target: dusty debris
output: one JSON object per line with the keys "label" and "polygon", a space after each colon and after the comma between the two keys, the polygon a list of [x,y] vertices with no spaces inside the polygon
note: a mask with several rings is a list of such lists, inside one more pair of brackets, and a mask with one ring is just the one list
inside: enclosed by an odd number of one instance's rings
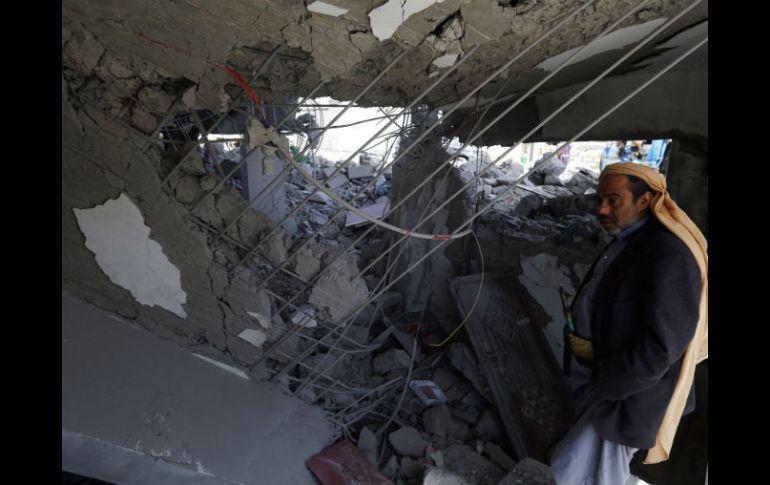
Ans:
{"label": "dusty debris", "polygon": [[412,427],[403,427],[396,431],[389,434],[388,439],[390,443],[397,452],[402,455],[417,457],[422,457],[428,444],[423,438],[419,431]]}
{"label": "dusty debris", "polygon": [[439,405],[426,410],[423,414],[423,427],[429,432],[442,437],[447,435],[452,425],[452,418],[449,409],[446,405]]}
{"label": "dusty debris", "polygon": [[381,470],[383,474],[388,477],[394,477],[398,472],[398,460],[396,456],[392,455]]}

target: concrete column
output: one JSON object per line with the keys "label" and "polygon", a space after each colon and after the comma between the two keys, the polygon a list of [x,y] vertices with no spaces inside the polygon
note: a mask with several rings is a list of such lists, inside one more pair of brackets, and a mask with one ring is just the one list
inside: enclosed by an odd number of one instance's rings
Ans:
{"label": "concrete column", "polygon": [[670,159],[666,176],[669,193],[674,200],[690,217],[706,236],[708,236],[707,220],[708,216],[708,154],[707,139],[701,138],[679,138],[673,140]]}
{"label": "concrete column", "polygon": [[[283,167],[281,161],[275,154],[265,155],[262,149],[258,149],[251,154],[242,168],[243,194],[247,200],[251,200],[265,188],[281,171]],[[287,212],[286,189],[286,174],[285,174],[255,201],[250,204],[254,210],[262,213],[275,223],[280,222]],[[285,228],[290,234],[297,230],[292,220],[287,222]]]}

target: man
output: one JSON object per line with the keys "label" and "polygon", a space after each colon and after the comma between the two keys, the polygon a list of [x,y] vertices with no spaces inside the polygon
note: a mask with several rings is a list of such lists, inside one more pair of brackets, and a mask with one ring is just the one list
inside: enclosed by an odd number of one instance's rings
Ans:
{"label": "man", "polygon": [[664,178],[652,168],[633,163],[617,163],[605,167],[600,178],[597,193],[597,214],[602,227],[614,237],[590,269],[579,289],[571,307],[575,332],[567,332],[565,369],[575,394],[576,418],[574,425],[552,453],[550,464],[558,485],[623,485],[628,478],[630,460],[638,449],[648,450],[645,463],[658,463],[667,459],[680,418],[694,409],[693,377],[696,364],[707,357],[707,255],[705,238],[684,212],[669,198]]}

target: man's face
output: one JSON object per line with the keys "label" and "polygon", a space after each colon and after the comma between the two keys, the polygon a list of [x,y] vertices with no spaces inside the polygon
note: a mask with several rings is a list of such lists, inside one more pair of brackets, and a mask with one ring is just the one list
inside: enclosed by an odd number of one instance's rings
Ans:
{"label": "man's face", "polygon": [[597,193],[597,215],[602,226],[609,234],[616,235],[626,228],[643,218],[651,200],[651,194],[647,192],[634,201],[629,178],[624,175],[613,174],[600,177]]}

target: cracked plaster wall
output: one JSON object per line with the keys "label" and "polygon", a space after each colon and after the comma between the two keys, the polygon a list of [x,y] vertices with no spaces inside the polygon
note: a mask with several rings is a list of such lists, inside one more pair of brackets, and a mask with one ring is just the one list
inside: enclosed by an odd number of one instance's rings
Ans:
{"label": "cracked plaster wall", "polygon": [[[88,104],[75,110],[63,79],[62,124],[62,287],[99,306],[145,326],[155,333],[193,351],[235,365],[256,378],[263,374],[252,365],[261,354],[261,349],[236,336],[247,328],[261,329],[259,322],[247,312],[262,314],[269,322],[272,318],[272,301],[244,278],[228,275],[221,264],[238,260],[236,248],[222,243],[210,248],[207,235],[201,228],[183,217],[189,207],[205,193],[199,168],[191,164],[170,180],[171,192],[176,198],[161,190],[159,170],[162,163],[154,151],[142,152],[143,139]],[[96,263],[93,253],[86,248],[84,235],[78,226],[73,209],[88,209],[118,196],[125,193],[138,208],[150,230],[150,237],[159,243],[168,259],[180,271],[182,288],[188,297],[184,307],[186,319],[158,307],[151,307],[138,303],[128,291],[112,283]],[[226,187],[202,205],[199,214],[202,219],[219,230],[245,207],[246,203],[234,188]],[[262,214],[249,211],[231,233],[245,244],[252,245],[271,225]],[[264,257],[273,262],[284,260],[286,252],[283,232],[279,231],[266,246]]]}

